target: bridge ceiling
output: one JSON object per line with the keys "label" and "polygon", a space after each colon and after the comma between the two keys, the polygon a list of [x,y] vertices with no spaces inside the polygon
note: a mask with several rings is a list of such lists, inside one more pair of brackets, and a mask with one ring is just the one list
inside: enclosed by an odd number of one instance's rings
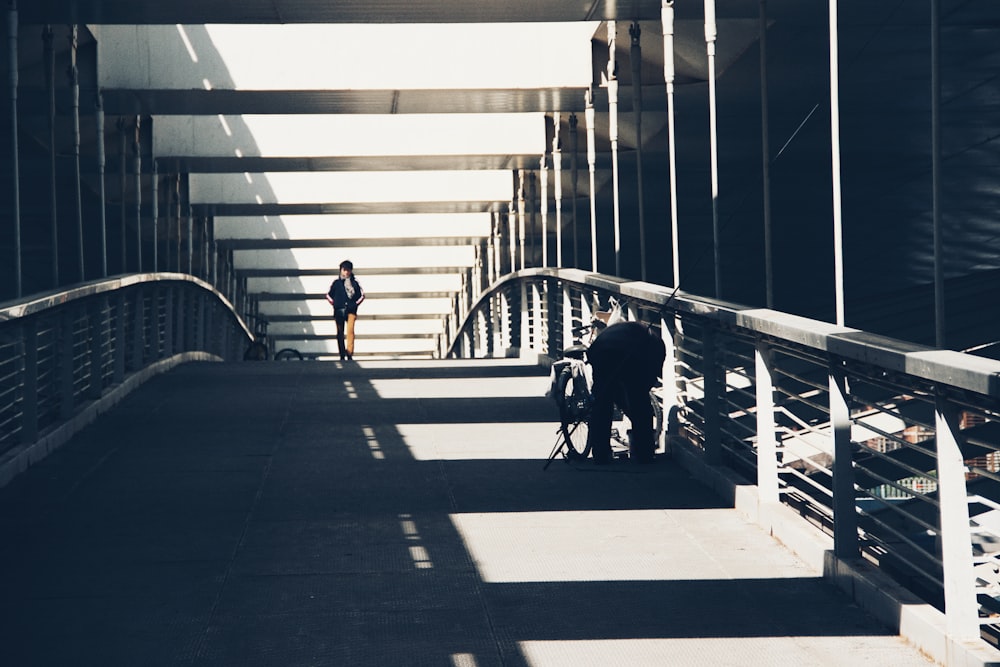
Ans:
{"label": "bridge ceiling", "polygon": [[[596,109],[594,199],[601,234],[599,271],[615,273],[611,224],[615,199],[607,70],[610,20],[617,20],[618,162],[623,229],[621,275],[640,279],[638,217],[646,214],[650,282],[672,282],[667,124],[660,0],[395,0],[23,0],[18,3],[21,130],[46,143],[48,102],[37,24],[57,25],[57,63],[67,63],[66,24],[85,24],[80,48],[100,47],[101,65],[81,80],[84,154],[96,154],[92,99],[103,96],[111,207],[141,205],[148,235],[149,195],[114,194],[123,137],[129,153],[136,118],[142,119],[142,182],[148,190],[154,160],[162,179],[179,172],[190,185],[192,214],[215,222],[251,292],[261,299],[261,313],[298,331],[330,315],[317,286],[348,256],[372,283],[371,315],[385,321],[419,320],[422,341],[443,297],[457,290],[492,219],[518,207],[519,171],[525,175],[529,265],[541,263],[541,215],[547,216],[549,264],[555,263],[556,152],[560,155],[564,264],[589,268],[589,214],[591,197],[584,118],[588,91]],[[930,209],[930,76],[929,3],[840,0],[839,16],[847,290],[859,316],[882,319],[877,297],[929,283],[933,269]],[[776,308],[829,319],[832,290],[828,2],[767,0],[768,92]],[[949,277],[1000,269],[996,211],[1000,209],[1000,84],[1000,2],[942,0],[943,129],[948,171],[947,208],[954,248],[946,266]],[[722,297],[755,305],[764,304],[759,0],[716,0],[719,31],[717,46]],[[701,0],[677,0],[674,44],[682,286],[707,295],[714,293],[708,97],[708,70]],[[295,27],[319,31],[324,23],[352,33],[353,51],[331,38],[315,49],[274,37]],[[329,182],[288,192],[286,176],[318,184],[317,175],[370,178],[380,196],[361,195],[362,186]],[[472,191],[458,185],[459,173],[503,174],[500,186]],[[439,42],[397,38],[403,31],[452,25]],[[243,51],[229,51],[225,40],[241,30],[260,30]],[[69,116],[70,91],[61,76],[56,89],[58,114]],[[549,42],[574,24],[576,40],[571,48]],[[921,323],[926,301],[895,320]],[[883,332],[919,340],[925,333],[886,328]],[[638,51],[631,51],[630,22],[639,22]],[[508,125],[517,123],[516,141],[500,141]],[[645,183],[641,209],[637,181],[640,167]],[[378,344],[391,354],[383,324]],[[405,174],[429,178],[410,187]],[[401,232],[381,224],[394,216]],[[93,168],[85,167],[85,179],[93,188]],[[270,68],[284,58],[296,64]]]}

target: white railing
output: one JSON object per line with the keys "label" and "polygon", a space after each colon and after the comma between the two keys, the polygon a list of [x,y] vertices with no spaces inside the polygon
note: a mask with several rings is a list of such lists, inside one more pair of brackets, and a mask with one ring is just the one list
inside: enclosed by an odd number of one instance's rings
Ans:
{"label": "white railing", "polygon": [[756,486],[760,504],[782,503],[832,538],[834,558],[843,563],[865,560],[943,614],[947,637],[952,644],[984,639],[996,646],[1000,631],[1000,362],[959,352],[933,349],[783,313],[695,297],[660,286],[572,270],[530,269],[507,275],[456,313],[447,328],[455,337],[441,348],[441,355],[464,357],[535,355],[550,361],[575,342],[570,333],[612,298],[626,302],[629,318],[658,326],[668,351],[663,374],[665,407],[678,406],[680,438],[697,449],[704,464],[732,469]]}
{"label": "white railing", "polygon": [[0,486],[69,437],[81,424],[154,372],[188,359],[240,359],[252,335],[226,298],[207,283],[186,274],[129,274],[85,284],[0,305]]}

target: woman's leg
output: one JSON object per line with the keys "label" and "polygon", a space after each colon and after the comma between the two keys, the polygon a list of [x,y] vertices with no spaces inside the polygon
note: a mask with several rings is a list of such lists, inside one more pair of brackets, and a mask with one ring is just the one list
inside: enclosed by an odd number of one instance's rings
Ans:
{"label": "woman's leg", "polygon": [[337,340],[340,359],[345,361],[347,354],[345,347],[345,321],[341,310],[337,310],[335,313],[335,317],[337,332]]}
{"label": "woman's leg", "polygon": [[346,317],[346,348],[347,358],[349,359],[353,358],[355,337],[355,323],[358,316],[354,313],[348,313]]}

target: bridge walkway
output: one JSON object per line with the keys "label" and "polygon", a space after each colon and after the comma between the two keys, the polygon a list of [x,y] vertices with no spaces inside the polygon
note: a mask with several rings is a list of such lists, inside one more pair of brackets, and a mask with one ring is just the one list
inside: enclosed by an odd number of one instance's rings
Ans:
{"label": "bridge walkway", "polygon": [[668,457],[646,467],[619,462],[605,468],[557,461],[544,472],[541,466],[555,439],[555,407],[545,398],[546,370],[517,360],[185,364],[152,379],[0,492],[0,665],[297,665],[505,667],[715,665],[925,665],[931,663],[892,632],[881,627],[809,566],[721,501]]}

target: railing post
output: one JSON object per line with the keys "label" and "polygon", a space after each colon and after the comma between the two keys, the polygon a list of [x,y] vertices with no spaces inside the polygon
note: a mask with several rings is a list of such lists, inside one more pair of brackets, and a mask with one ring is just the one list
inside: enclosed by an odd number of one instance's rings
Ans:
{"label": "railing post", "polygon": [[974,584],[975,580],[966,479],[966,467],[958,439],[959,427],[958,410],[940,391],[935,398],[935,435],[938,463],[938,492],[940,504],[940,531],[946,622],[948,636],[961,641],[979,640],[978,604]]}
{"label": "railing post", "polygon": [[75,310],[71,308],[65,308],[58,314],[58,329],[59,333],[58,348],[59,369],[58,374],[58,381],[60,401],[60,415],[61,419],[67,419],[72,415],[74,408],[73,378],[74,374],[73,361],[73,334]]}
{"label": "railing post", "polygon": [[112,382],[116,385],[121,383],[124,379],[125,365],[126,334],[125,319],[126,302],[123,290],[118,290],[115,297],[115,324],[113,336],[113,375]]}
{"label": "railing post", "polygon": [[757,438],[757,475],[758,495],[760,504],[779,502],[777,437],[776,439],[773,370],[773,355],[767,342],[758,339],[755,348],[755,370]]}
{"label": "railing post", "polygon": [[545,337],[543,333],[546,327],[542,305],[542,295],[538,282],[532,282],[530,287],[532,302],[532,318],[534,326],[532,344],[532,349],[540,353],[545,353],[544,345]]}
{"label": "railing post", "polygon": [[833,449],[834,457],[832,469],[833,508],[834,524],[834,552],[837,557],[843,559],[856,559],[859,554],[853,462],[853,447],[851,439],[851,423],[846,371],[838,362],[831,362],[829,377],[829,387],[830,415],[833,434]]}
{"label": "railing post", "polygon": [[103,387],[102,370],[102,348],[104,307],[106,299],[102,297],[97,299],[89,308],[87,313],[88,321],[89,371],[87,394],[89,399],[97,399],[101,396]]}
{"label": "railing post", "polygon": [[[153,321],[157,330],[162,328],[163,332],[163,348],[157,358],[162,358],[171,356],[174,351],[174,338],[173,334],[174,322],[174,317],[173,290],[169,288],[165,290],[164,298],[165,302],[164,307],[163,321],[161,323],[158,312],[154,314]],[[154,304],[160,299],[155,298]]]}
{"label": "railing post", "polygon": [[703,356],[704,404],[705,456],[708,463],[714,465],[721,463],[722,458],[721,437],[721,428],[719,412],[720,408],[720,395],[722,390],[723,378],[717,363],[717,342],[718,336],[713,326],[709,322],[705,328],[703,338]]}
{"label": "railing post", "polygon": [[[572,346],[574,344],[573,335],[573,299],[572,288],[569,282],[562,280],[561,285],[562,308],[561,309],[562,334],[561,349],[557,352],[561,353],[562,350]],[[581,300],[585,302],[585,298],[581,294]]]}
{"label": "railing post", "polygon": [[[676,422],[670,422],[669,417],[671,410],[679,406],[677,363],[677,349],[675,341],[676,327],[676,314],[668,311],[662,314],[660,325],[661,338],[665,347],[665,356],[661,373],[662,381],[661,399],[664,418],[667,422],[666,426],[671,428],[676,426]],[[669,436],[680,435],[675,432],[670,432],[669,428],[663,428],[660,435],[662,441],[656,444],[660,447],[665,446]]]}
{"label": "railing post", "polygon": [[[144,288],[136,286],[134,290],[133,308],[132,355],[130,370],[135,371],[140,369],[144,366],[145,346],[145,325]],[[158,358],[159,352],[159,337],[155,333],[157,317],[155,290],[152,302],[151,315],[152,326],[154,332],[150,339],[151,350],[153,359]]]}
{"label": "railing post", "polygon": [[22,328],[23,366],[21,370],[23,390],[21,414],[21,437],[24,444],[37,441],[38,431],[38,360],[37,323],[35,317],[29,317]]}

